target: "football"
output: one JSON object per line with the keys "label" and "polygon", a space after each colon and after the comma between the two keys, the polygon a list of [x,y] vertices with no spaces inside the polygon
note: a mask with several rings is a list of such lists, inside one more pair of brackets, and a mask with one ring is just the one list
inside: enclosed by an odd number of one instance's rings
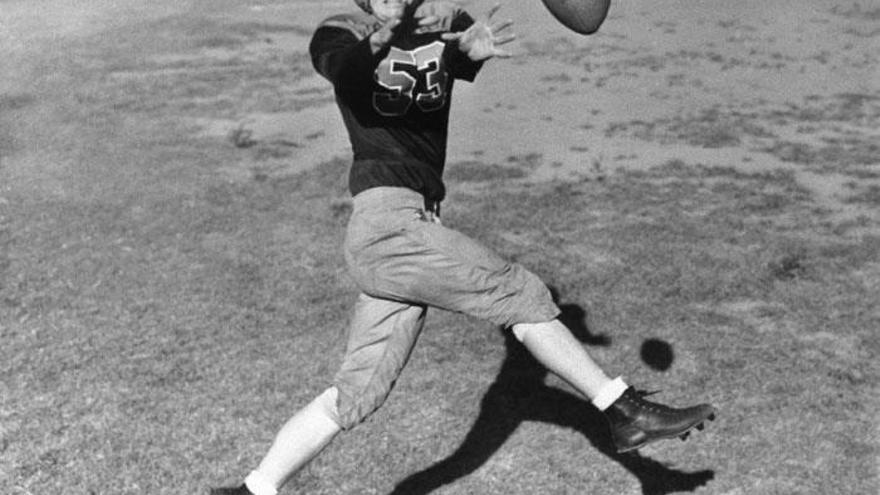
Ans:
{"label": "football", "polygon": [[566,27],[580,34],[591,34],[596,32],[606,17],[610,2],[610,0],[542,0],[543,3],[555,18]]}

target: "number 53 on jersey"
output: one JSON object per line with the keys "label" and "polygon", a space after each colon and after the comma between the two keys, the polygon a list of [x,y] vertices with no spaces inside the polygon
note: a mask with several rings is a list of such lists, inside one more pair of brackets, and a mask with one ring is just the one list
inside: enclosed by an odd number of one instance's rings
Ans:
{"label": "number 53 on jersey", "polygon": [[445,105],[447,97],[447,85],[449,76],[443,63],[443,52],[446,44],[440,40],[411,50],[403,50],[392,46],[387,56],[378,66],[375,73],[375,81],[384,89],[373,94],[373,106],[378,113],[384,116],[401,116],[407,113],[414,103],[422,112],[430,112],[438,110]]}

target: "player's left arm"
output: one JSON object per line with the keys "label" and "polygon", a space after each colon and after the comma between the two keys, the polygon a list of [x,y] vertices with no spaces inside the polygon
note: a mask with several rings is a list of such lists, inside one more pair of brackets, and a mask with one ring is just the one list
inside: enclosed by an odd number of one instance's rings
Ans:
{"label": "player's left arm", "polygon": [[466,29],[462,31],[445,33],[441,36],[444,40],[457,42],[458,49],[474,62],[482,62],[494,57],[506,58],[513,55],[501,46],[512,41],[517,37],[512,33],[506,30],[514,23],[510,20],[496,22],[491,19],[499,9],[501,4],[495,4],[485,16],[475,21]]}

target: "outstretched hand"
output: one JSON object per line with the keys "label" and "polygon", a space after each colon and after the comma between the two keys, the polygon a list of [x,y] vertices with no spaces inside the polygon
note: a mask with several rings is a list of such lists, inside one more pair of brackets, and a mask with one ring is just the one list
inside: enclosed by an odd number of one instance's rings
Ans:
{"label": "outstretched hand", "polygon": [[495,4],[483,18],[479,19],[465,31],[443,34],[442,39],[450,41],[458,41],[459,49],[466,54],[472,61],[480,61],[495,57],[504,58],[512,57],[511,53],[498,47],[514,40],[516,36],[511,33],[503,34],[502,32],[514,23],[508,20],[497,23],[492,23],[491,19],[500,8],[501,4]]}
{"label": "outstretched hand", "polygon": [[[394,17],[387,20],[374,32],[369,37],[372,54],[376,54],[389,44],[398,33],[398,29],[404,29],[407,23],[414,20],[411,18]],[[421,28],[425,28],[433,25],[437,23],[441,20],[439,16],[435,15],[429,15],[414,19],[416,27]],[[408,13],[404,15],[412,15]]]}

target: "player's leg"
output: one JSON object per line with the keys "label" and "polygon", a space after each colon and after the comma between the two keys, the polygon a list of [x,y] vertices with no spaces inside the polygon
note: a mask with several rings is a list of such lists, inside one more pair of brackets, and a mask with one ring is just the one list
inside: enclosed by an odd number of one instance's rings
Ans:
{"label": "player's leg", "polygon": [[[416,193],[385,188],[355,198],[355,211],[370,212],[372,225],[388,225],[388,229],[360,246],[358,256],[363,278],[369,280],[370,289],[383,298],[412,300],[424,304],[472,315],[515,330],[516,335],[544,366],[570,383],[597,407],[608,413],[618,450],[631,450],[652,441],[682,435],[715,413],[713,407],[704,405],[681,409],[673,409],[646,401],[619,378],[612,380],[590,356],[584,347],[557,318],[559,311],[548,289],[539,278],[518,264],[506,262],[493,252],[464,234],[427,220],[425,215],[412,214],[422,200]],[[382,252],[394,252],[394,257],[383,256]]]}
{"label": "player's leg", "polygon": [[645,400],[643,394],[630,387],[619,377],[613,380],[608,377],[566,327],[558,320],[534,324],[517,324],[513,326],[513,333],[540,362],[552,372],[562,378],[589,399],[595,407],[604,412],[609,423],[613,440],[618,452],[632,451],[656,440],[680,437],[684,439],[693,428],[702,429],[704,421],[713,419],[716,411],[712,405],[704,404],[683,408],[674,408]]}
{"label": "player's leg", "polygon": [[414,345],[423,327],[426,307],[374,298],[361,293],[356,304],[349,331],[345,356],[334,380],[334,385],[289,419],[278,433],[272,445],[256,469],[249,474],[241,487],[214,489],[211,495],[274,495],[283,484],[323,450],[342,431],[354,427],[380,407],[390,393],[394,383],[408,360]]}
{"label": "player's leg", "polygon": [[337,406],[338,390],[334,386],[325,391],[291,417],[278,432],[271,446],[255,471],[250,474],[246,482],[257,495],[261,495],[259,491],[276,490],[284,484],[293,473],[297,472],[322,451],[336,436],[342,429],[339,424]]}
{"label": "player's leg", "polygon": [[348,430],[365,420],[385,402],[401,372],[407,363],[416,342],[423,328],[427,310],[426,306],[376,298],[362,293],[358,299],[351,325],[345,356],[333,381],[339,392],[339,397],[337,402],[339,421],[343,429]]}
{"label": "player's leg", "polygon": [[277,434],[270,448],[256,469],[246,477],[243,484],[234,488],[220,488],[210,490],[211,495],[275,495],[280,487],[294,474],[320,453],[337,435],[342,429],[338,422],[337,408],[336,403],[338,391],[335,387],[331,387],[293,415],[282,427]]}
{"label": "player's leg", "polygon": [[567,382],[587,398],[591,400],[597,397],[602,390],[608,387],[612,380],[588,353],[583,345],[561,321],[555,319],[547,322],[515,324],[512,329],[518,340],[520,340],[535,358],[549,370]]}

